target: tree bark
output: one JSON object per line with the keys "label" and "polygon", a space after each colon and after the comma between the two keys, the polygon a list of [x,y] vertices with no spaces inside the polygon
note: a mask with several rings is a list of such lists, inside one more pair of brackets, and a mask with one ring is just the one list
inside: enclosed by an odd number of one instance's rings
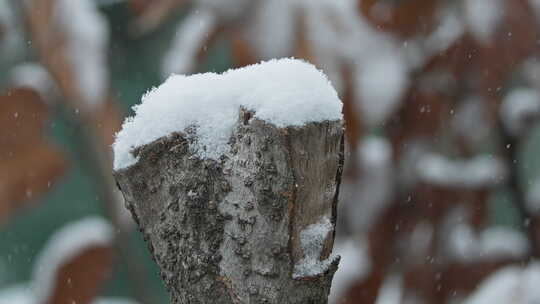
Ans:
{"label": "tree bark", "polygon": [[[339,262],[339,257],[332,255],[338,193],[343,163],[343,121],[331,121],[311,123],[301,127],[279,128],[252,117],[254,113],[241,110],[238,121],[229,142],[231,151],[218,160],[202,159],[191,148],[198,137],[193,130],[173,134],[136,149],[133,153],[139,158],[135,165],[115,172],[115,178],[157,264],[174,303],[215,303],[219,304],[262,303],[288,304],[297,303],[326,304],[332,278]],[[309,260],[319,237],[321,241],[315,260]],[[330,229],[312,229],[326,220]]]}

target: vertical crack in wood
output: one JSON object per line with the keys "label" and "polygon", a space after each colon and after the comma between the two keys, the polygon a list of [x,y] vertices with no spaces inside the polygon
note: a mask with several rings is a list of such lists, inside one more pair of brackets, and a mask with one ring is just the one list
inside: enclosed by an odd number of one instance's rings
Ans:
{"label": "vertical crack in wood", "polygon": [[[335,178],[336,190],[334,197],[332,209],[332,223],[336,228],[338,214],[337,209],[338,211],[338,200],[339,196],[342,177],[344,167],[345,159],[345,137],[344,133],[341,137],[339,147],[339,160],[338,167]],[[336,229],[334,229],[333,235],[333,239],[335,239]]]}

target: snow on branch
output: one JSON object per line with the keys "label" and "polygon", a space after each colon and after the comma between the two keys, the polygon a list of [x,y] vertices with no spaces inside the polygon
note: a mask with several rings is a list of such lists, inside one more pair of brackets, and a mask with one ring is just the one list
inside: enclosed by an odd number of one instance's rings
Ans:
{"label": "snow on branch", "polygon": [[464,11],[465,18],[470,30],[475,38],[484,43],[489,41],[499,25],[504,15],[504,0],[469,0],[463,2],[465,6]]}
{"label": "snow on branch", "polygon": [[54,7],[54,20],[58,29],[64,33],[66,46],[65,55],[72,67],[75,76],[74,80],[76,84],[81,96],[90,108],[98,105],[105,101],[108,93],[108,75],[107,58],[109,34],[109,28],[105,17],[101,15],[96,4],[92,1],[88,0],[57,0]]}
{"label": "snow on branch", "polygon": [[37,63],[28,62],[15,66],[10,72],[10,82],[13,87],[25,87],[30,88],[39,93],[45,102],[49,102],[51,96],[54,96],[57,88],[55,83],[48,71],[41,65]]}
{"label": "snow on branch", "polygon": [[454,227],[450,233],[448,245],[448,253],[454,258],[458,260],[474,262],[484,259],[511,258],[524,258],[530,251],[528,240],[518,231],[504,227],[491,227],[484,230],[477,234],[473,230],[470,226],[462,223]]}
{"label": "snow on branch", "polygon": [[180,24],[173,40],[170,48],[164,56],[162,66],[162,72],[166,77],[173,73],[186,74],[190,73],[195,70],[195,66],[197,63],[196,57],[203,45],[208,39],[209,35],[215,26],[216,20],[215,16],[208,10],[197,10],[185,18]]}
{"label": "snow on branch", "polygon": [[111,246],[114,233],[112,227],[104,219],[97,217],[89,217],[67,225],[63,227],[51,237],[45,248],[37,259],[35,266],[33,277],[33,285],[34,293],[37,299],[48,299],[53,290],[56,279],[57,273],[64,263],[68,263],[72,259],[76,257],[87,249],[96,246],[103,247],[107,247]]}
{"label": "snow on branch", "polygon": [[526,129],[530,122],[540,115],[540,95],[537,90],[526,88],[516,88],[508,93],[503,100],[500,109],[500,113],[501,119],[505,127],[511,135],[516,136],[521,135]]}
{"label": "snow on branch", "polygon": [[332,286],[329,298],[329,303],[340,303],[340,301],[346,294],[348,290],[356,281],[365,277],[371,272],[373,266],[369,256],[369,243],[364,238],[353,238],[336,243],[334,250],[335,254],[341,256],[340,265],[334,276],[332,283]]}
{"label": "snow on branch", "polygon": [[527,304],[538,303],[540,300],[540,289],[537,287],[540,280],[540,265],[537,263],[532,263],[524,268],[517,266],[512,266],[506,267],[498,271],[485,280],[471,296],[462,303],[469,304],[505,304],[509,303],[518,304]]}
{"label": "snow on branch", "polygon": [[445,187],[458,188],[472,188],[487,187],[498,184],[505,180],[508,170],[502,160],[496,157],[482,155],[466,160],[452,160],[440,155],[429,153],[420,158],[416,166],[417,173],[420,180],[427,183]]}

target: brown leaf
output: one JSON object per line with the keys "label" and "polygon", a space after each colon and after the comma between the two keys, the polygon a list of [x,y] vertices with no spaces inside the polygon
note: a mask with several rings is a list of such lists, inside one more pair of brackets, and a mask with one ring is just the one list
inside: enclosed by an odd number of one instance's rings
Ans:
{"label": "brown leaf", "polygon": [[[445,266],[439,273],[440,287],[439,286],[441,296],[447,300],[453,299],[456,295],[468,295],[476,289],[484,279],[502,267],[514,264],[517,265],[522,264],[524,261],[508,259],[504,259],[500,260],[485,260],[472,263],[451,263]],[[447,302],[446,300],[441,303]]]}
{"label": "brown leaf", "polygon": [[235,67],[241,67],[253,64],[257,62],[257,59],[252,48],[243,36],[242,34],[236,31],[231,33],[230,36],[231,43],[232,55],[234,62]]}
{"label": "brown leaf", "polygon": [[434,54],[434,56],[428,59],[423,69],[423,73],[445,69],[452,73],[454,77],[458,78],[464,74],[471,66],[471,61],[470,54],[474,54],[475,43],[469,35],[464,35],[458,39],[445,50],[441,52]]}
{"label": "brown leaf", "polygon": [[404,143],[413,138],[431,138],[436,139],[441,132],[441,128],[445,126],[450,117],[451,102],[445,96],[436,91],[418,89],[413,87],[408,93],[401,109],[388,124],[388,129],[390,133],[395,151],[397,156],[402,155],[401,151],[404,147]]}
{"label": "brown leaf", "polygon": [[[41,61],[57,84],[63,96],[63,100],[69,108],[80,110],[83,116],[92,111],[92,107],[93,101],[88,101],[89,97],[85,96],[83,88],[79,87],[77,80],[80,72],[74,62],[68,59],[72,54],[69,50],[70,44],[80,44],[79,39],[84,38],[89,39],[96,38],[91,36],[87,37],[79,37],[75,38],[69,35],[65,28],[61,27],[58,20],[58,14],[55,12],[60,2],[55,0],[42,0],[38,1],[29,1],[22,5],[24,12],[28,30],[34,46],[39,56]],[[100,54],[105,58],[104,49],[95,49],[96,55]]]}
{"label": "brown leaf", "polygon": [[102,140],[103,146],[109,148],[113,143],[115,134],[120,130],[122,122],[122,116],[114,100],[110,99],[98,108],[92,113],[90,115],[90,119],[89,123],[92,125],[94,130],[98,137]]}
{"label": "brown leaf", "polygon": [[[540,37],[540,32],[536,21],[536,17],[528,2],[523,0],[517,0],[513,1],[505,1],[504,18],[491,43],[487,44],[478,43],[477,47],[478,51],[476,58],[479,63],[478,69],[481,76],[478,91],[482,94],[489,98],[498,98],[499,88],[503,87],[513,71],[518,67],[520,63],[537,53],[539,49],[537,41]],[[492,107],[498,107],[497,103]]]}
{"label": "brown leaf", "polygon": [[56,304],[89,303],[97,296],[99,289],[109,275],[111,271],[115,230],[109,222],[102,218],[90,216],[66,224],[56,231],[49,239],[40,253],[36,258],[32,278],[34,289],[34,295],[38,304]]}
{"label": "brown leaf", "polygon": [[49,190],[50,186],[62,176],[66,168],[66,162],[62,154],[56,149],[43,142],[38,142],[33,147],[23,150],[16,150],[12,156],[1,160],[0,165],[0,223],[13,212],[22,207],[27,205],[27,201],[31,200],[35,202],[36,198],[44,194]]}
{"label": "brown leaf", "polygon": [[428,33],[433,26],[435,14],[439,4],[438,0],[419,0],[397,1],[363,0],[358,0],[360,12],[377,28],[397,34],[406,37],[421,33]]}
{"label": "brown leaf", "polygon": [[178,9],[186,5],[188,1],[186,0],[160,0],[154,1],[149,5],[150,1],[130,0],[130,6],[137,15],[134,25],[135,29],[138,34],[144,34],[152,31],[158,28],[162,24]]}
{"label": "brown leaf", "polygon": [[25,205],[27,201],[32,200],[47,192],[52,183],[62,176],[66,168],[66,162],[61,152],[46,142],[42,134],[47,116],[46,107],[37,93],[29,89],[13,89],[4,95],[0,96],[0,222],[5,221],[9,215]]}
{"label": "brown leaf", "polygon": [[70,304],[74,303],[81,304],[86,304],[91,303],[98,293],[99,289],[104,281],[109,276],[112,264],[112,248],[104,246],[91,246],[69,260],[64,262],[58,269],[55,279],[54,289],[49,299],[46,299],[42,304]]}
{"label": "brown leaf", "polygon": [[295,41],[294,50],[294,57],[301,58],[309,62],[315,62],[313,54],[312,46],[311,46],[307,36],[307,32],[306,17],[304,12],[300,11],[294,16],[296,17],[295,24],[296,33],[295,37],[296,37]]}
{"label": "brown leaf", "polygon": [[[84,88],[80,87],[81,83],[76,81],[78,74],[82,72],[74,62],[67,59],[70,52],[68,46],[72,43],[76,45],[80,45],[79,37],[68,36],[65,28],[61,28],[55,14],[55,6],[62,3],[55,0],[44,0],[42,1],[32,1],[24,6],[29,30],[42,61],[62,92],[64,105],[71,110],[80,110],[80,124],[90,124],[91,131],[101,142],[102,146],[108,150],[113,141],[115,133],[120,129],[122,116],[110,97],[98,95],[98,100],[86,100],[91,98],[84,95]],[[96,52],[102,52],[103,48],[97,48]]]}
{"label": "brown leaf", "polygon": [[486,42],[478,41],[470,33],[463,36],[445,51],[430,59],[424,68],[424,72],[440,69],[446,69],[452,73],[455,79],[474,80],[472,89],[479,95],[486,98],[486,112],[490,122],[494,125],[497,120],[500,93],[515,71],[523,61],[537,53],[539,49],[537,42],[540,37],[540,33],[534,12],[526,0],[504,1],[505,8],[504,15],[499,26],[490,40]]}
{"label": "brown leaf", "polygon": [[152,3],[148,1],[144,0],[129,0],[128,3],[129,8],[137,15],[139,15],[143,14],[145,10],[146,10],[150,7]]}
{"label": "brown leaf", "polygon": [[377,269],[375,269],[367,277],[363,279],[358,281],[351,286],[343,299],[340,299],[340,304],[358,304],[362,303],[371,304],[376,302],[380,289],[383,283],[384,278],[384,274]]}
{"label": "brown leaf", "polygon": [[540,216],[536,215],[529,217],[529,220],[528,233],[532,247],[532,250],[535,255],[538,255],[538,252],[540,252]]}
{"label": "brown leaf", "polygon": [[41,140],[42,136],[41,132],[44,126],[44,122],[47,117],[47,111],[46,106],[41,98],[35,91],[28,89],[11,89],[5,94],[0,96],[0,158],[4,158],[13,153],[13,151],[21,147],[32,147],[36,142]]}

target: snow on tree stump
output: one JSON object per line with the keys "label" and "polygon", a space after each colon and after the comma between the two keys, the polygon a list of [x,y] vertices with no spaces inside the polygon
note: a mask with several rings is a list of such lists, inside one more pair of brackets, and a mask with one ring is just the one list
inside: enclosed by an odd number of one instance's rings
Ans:
{"label": "snow on tree stump", "polygon": [[[333,276],[340,258],[332,254],[337,200],[343,161],[343,125],[340,101],[323,74],[307,63],[286,58],[232,71],[219,75],[172,76],[165,84],[145,96],[134,118],[126,122],[115,143],[115,175],[117,182],[158,266],[174,303],[326,303]],[[154,117],[161,117],[154,127],[146,124]],[[173,106],[171,100],[185,101]],[[209,98],[209,89],[218,91]],[[228,102],[215,102],[224,97]],[[189,99],[197,96],[191,105]],[[273,96],[270,102],[265,96]]]}

